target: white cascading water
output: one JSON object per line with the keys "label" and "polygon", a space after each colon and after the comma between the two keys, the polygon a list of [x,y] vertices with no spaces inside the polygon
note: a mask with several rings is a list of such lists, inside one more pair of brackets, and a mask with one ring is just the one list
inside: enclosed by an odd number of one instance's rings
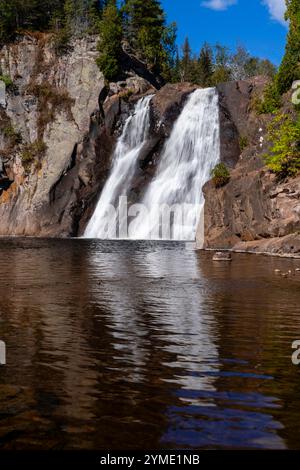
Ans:
{"label": "white cascading water", "polygon": [[[195,240],[197,229],[204,206],[203,186],[210,178],[212,168],[219,162],[220,154],[219,115],[218,94],[215,88],[198,89],[191,94],[166,143],[159,162],[154,179],[149,185],[138,208],[131,205],[128,214],[133,217],[125,236],[119,234],[119,238],[146,239]],[[136,169],[140,152],[147,138],[150,125],[149,115],[151,96],[147,96],[138,102],[133,115],[127,120],[115,151],[111,173],[105,185],[93,216],[90,221],[85,233],[85,237],[107,239],[116,237],[116,217],[120,227],[121,211],[111,211],[112,206],[117,209],[120,197],[127,195]],[[122,220],[127,222],[127,213],[122,215]]]}
{"label": "white cascading water", "polygon": [[[107,224],[110,213],[111,206],[117,208],[119,201],[119,197],[126,196],[134,175],[138,159],[139,154],[148,135],[150,121],[149,116],[150,102],[153,95],[149,95],[139,100],[136,105],[134,112],[126,121],[122,134],[119,139],[114,153],[112,169],[109,177],[103,189],[95,211],[86,229],[85,234],[85,238],[97,238],[104,239],[116,237],[114,222],[113,219],[109,225]],[[116,218],[112,213],[111,217]]]}
{"label": "white cascading water", "polygon": [[[204,196],[201,188],[210,178],[211,171],[219,161],[220,153],[219,118],[218,94],[215,88],[199,89],[192,93],[176,123],[162,153],[155,177],[146,191],[142,204],[148,208],[148,216],[146,221],[145,215],[142,211],[130,226],[130,238],[137,239],[156,239],[195,240],[197,228],[204,205]],[[176,211],[178,220],[174,214],[173,220],[169,217],[162,222],[162,209],[165,205],[167,211],[176,205],[183,210]]]}

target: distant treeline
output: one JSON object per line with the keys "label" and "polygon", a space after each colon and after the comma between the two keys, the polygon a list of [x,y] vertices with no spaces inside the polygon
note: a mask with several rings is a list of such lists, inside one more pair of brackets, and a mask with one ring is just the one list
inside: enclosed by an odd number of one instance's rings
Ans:
{"label": "distant treeline", "polygon": [[238,46],[234,53],[228,48],[219,44],[212,46],[206,43],[203,46],[198,57],[193,54],[187,37],[177,57],[174,73],[177,81],[189,81],[206,87],[215,85],[219,83],[234,80],[241,80],[258,75],[264,75],[268,77],[273,78],[276,72],[276,67],[267,59],[262,59],[251,56],[247,50],[242,46]]}

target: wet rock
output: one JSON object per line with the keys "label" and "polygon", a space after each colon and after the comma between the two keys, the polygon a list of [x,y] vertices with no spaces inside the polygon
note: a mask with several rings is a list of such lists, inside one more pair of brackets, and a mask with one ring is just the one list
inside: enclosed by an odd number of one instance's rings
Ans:
{"label": "wet rock", "polygon": [[213,256],[213,261],[232,261],[232,258],[231,253],[225,252],[215,252]]}

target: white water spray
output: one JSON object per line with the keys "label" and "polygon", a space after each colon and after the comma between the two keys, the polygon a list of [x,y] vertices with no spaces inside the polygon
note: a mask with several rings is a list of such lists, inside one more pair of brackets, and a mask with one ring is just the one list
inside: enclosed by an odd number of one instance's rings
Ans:
{"label": "white water spray", "polygon": [[119,237],[135,239],[156,239],[195,240],[197,227],[202,216],[204,205],[203,186],[209,179],[212,168],[219,162],[220,151],[218,94],[215,88],[207,89],[199,89],[192,93],[176,123],[162,153],[153,181],[148,186],[141,204],[130,207],[128,214],[136,217],[130,223],[128,232],[126,227],[125,236],[120,235],[120,225],[128,222],[127,213],[118,207],[120,197],[128,194],[137,165],[140,152],[147,138],[150,125],[149,114],[151,96],[145,97],[137,103],[134,114],[127,120],[115,151],[112,170],[102,193],[94,214],[86,230],[85,236],[93,238],[116,238],[116,225],[119,224]]}
{"label": "white water spray", "polygon": [[[139,154],[148,135],[149,127],[149,111],[152,94],[139,100],[132,115],[127,119],[121,136],[119,139],[114,153],[112,169],[109,177],[104,187],[95,211],[85,231],[85,237],[90,238],[116,238],[114,227],[115,220],[108,220],[111,210],[111,206],[117,208],[119,196],[126,196],[129,189],[135,172]],[[111,214],[111,218],[115,219],[115,215]],[[106,223],[109,222],[109,227]]]}
{"label": "white water spray", "polygon": [[[216,89],[210,88],[206,89],[199,89],[193,92],[174,126],[173,130],[162,154],[155,178],[149,186],[142,202],[148,209],[149,214],[148,221],[144,218],[142,212],[136,219],[131,227],[130,238],[139,239],[170,238],[176,240],[195,240],[197,228],[204,205],[204,199],[202,188],[210,178],[211,169],[219,162],[220,152],[219,119],[218,96]],[[171,209],[175,205],[182,208],[178,219],[174,216],[173,222],[161,221],[161,208],[165,205]],[[168,236],[164,232],[164,226],[171,227],[171,232]]]}

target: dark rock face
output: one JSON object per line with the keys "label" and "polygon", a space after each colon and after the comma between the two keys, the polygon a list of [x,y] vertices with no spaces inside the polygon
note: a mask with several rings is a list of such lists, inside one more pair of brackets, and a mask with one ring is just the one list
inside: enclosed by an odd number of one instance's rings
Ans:
{"label": "dark rock face", "polygon": [[159,128],[158,130],[164,137],[168,137],[172,130],[174,123],[179,116],[183,108],[187,98],[197,87],[188,83],[183,83],[181,84],[167,84],[158,92],[156,94],[152,101],[152,119]]}
{"label": "dark rock face", "polygon": [[233,170],[230,182],[223,188],[216,189],[211,181],[204,188],[206,201],[205,208],[205,248],[236,248],[237,244],[241,250],[242,242],[246,242],[283,237],[300,231],[300,178],[280,184],[277,183],[275,177],[265,170],[259,169],[247,172],[244,167]]}
{"label": "dark rock face", "polygon": [[[263,164],[262,155],[267,149],[267,145],[265,141],[266,127],[269,117],[258,117],[251,109],[251,97],[255,89],[261,86],[261,81],[257,80],[253,82],[241,82],[227,84],[220,86],[221,118],[221,158],[231,166],[235,163],[235,168],[231,170],[231,177],[229,183],[222,188],[217,189],[211,180],[204,186],[205,202],[204,218],[205,228],[205,242],[204,247],[213,249],[228,248],[239,250],[276,253],[277,254],[291,253],[300,255],[300,177],[279,183]],[[246,137],[248,144],[235,161],[237,154],[235,145],[231,145],[231,137],[228,128],[233,132],[234,142],[242,137]]]}
{"label": "dark rock face", "polygon": [[[81,226],[86,224],[92,214],[97,201],[99,192],[103,187],[108,176],[110,165],[110,161],[115,143],[115,139],[111,132],[113,128],[105,125],[100,113],[97,113],[91,121],[90,131],[84,142],[74,150],[74,163],[51,190],[50,197],[50,205],[45,207],[47,220],[51,223],[45,223],[44,232],[48,236],[77,236],[80,230]],[[61,214],[58,223],[51,224],[52,217],[50,216],[51,212],[54,214]]]}
{"label": "dark rock face", "polygon": [[190,93],[192,93],[196,88],[195,86],[187,83],[181,84],[168,84],[163,87],[156,93],[151,101],[150,114],[150,128],[149,137],[141,151],[139,159],[139,164],[134,177],[131,192],[128,199],[132,202],[136,202],[142,199],[143,194],[154,175],[164,146],[171,133],[174,124],[181,112]]}
{"label": "dark rock face", "polygon": [[245,139],[249,143],[253,143],[257,126],[257,116],[251,112],[251,102],[255,93],[259,94],[266,83],[265,78],[259,77],[250,81],[241,81],[224,83],[217,86],[219,95],[220,117],[220,133],[221,159],[229,168],[233,168],[238,161],[241,153],[241,141]]}

